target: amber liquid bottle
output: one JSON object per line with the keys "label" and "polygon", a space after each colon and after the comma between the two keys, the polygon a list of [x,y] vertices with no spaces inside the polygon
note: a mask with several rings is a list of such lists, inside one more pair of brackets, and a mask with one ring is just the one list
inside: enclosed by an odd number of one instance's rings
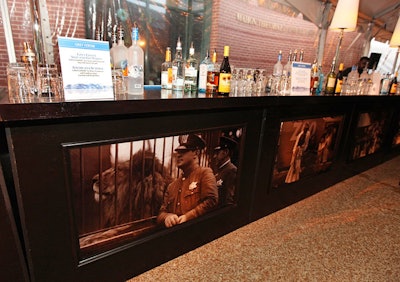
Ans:
{"label": "amber liquid bottle", "polygon": [[224,46],[224,56],[223,60],[221,64],[219,78],[218,94],[224,96],[229,96],[231,83],[231,70],[229,62],[229,46]]}
{"label": "amber liquid bottle", "polygon": [[336,76],[335,87],[335,95],[340,95],[342,90],[343,80],[343,74],[344,64],[342,63],[340,63],[338,73]]}

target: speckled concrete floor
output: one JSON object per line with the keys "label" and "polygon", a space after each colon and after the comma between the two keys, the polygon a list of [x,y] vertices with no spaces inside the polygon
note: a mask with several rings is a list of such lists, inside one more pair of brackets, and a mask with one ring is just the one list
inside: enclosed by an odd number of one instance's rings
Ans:
{"label": "speckled concrete floor", "polygon": [[239,229],[132,279],[128,282],[155,281],[375,281],[400,281],[400,156],[383,164],[344,181],[306,199]]}

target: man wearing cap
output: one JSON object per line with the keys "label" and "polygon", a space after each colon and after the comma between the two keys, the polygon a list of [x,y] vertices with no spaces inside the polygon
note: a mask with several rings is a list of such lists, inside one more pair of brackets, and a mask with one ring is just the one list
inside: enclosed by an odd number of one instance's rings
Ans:
{"label": "man wearing cap", "polygon": [[156,222],[163,224],[168,228],[195,218],[200,216],[214,209],[218,203],[218,192],[215,177],[210,167],[201,167],[199,164],[199,157],[201,150],[205,148],[205,141],[200,137],[194,134],[190,134],[186,136],[181,136],[179,141],[180,146],[175,149],[176,153],[177,163],[178,168],[182,170],[182,175],[168,186],[164,196],[163,202]]}
{"label": "man wearing cap", "polygon": [[219,145],[214,148],[214,153],[213,158],[215,162],[215,167],[214,172],[217,182],[218,191],[219,195],[219,205],[225,205],[234,203],[235,186],[236,182],[237,168],[231,161],[231,155],[235,149],[237,145],[236,141],[228,137],[222,136],[219,141]]}

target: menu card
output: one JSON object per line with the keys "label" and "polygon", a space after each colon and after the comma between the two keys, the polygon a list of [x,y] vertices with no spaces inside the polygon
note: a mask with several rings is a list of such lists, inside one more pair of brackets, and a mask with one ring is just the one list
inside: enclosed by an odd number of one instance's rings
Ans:
{"label": "menu card", "polygon": [[310,91],[311,69],[311,64],[309,63],[297,62],[293,62],[292,64],[291,79],[291,91],[290,95],[297,96],[310,95]]}
{"label": "menu card", "polygon": [[114,99],[113,87],[110,64],[110,60],[109,43],[104,41],[100,41],[84,39],[61,37],[59,35],[58,40],[64,92],[65,100],[87,100],[110,99]]}

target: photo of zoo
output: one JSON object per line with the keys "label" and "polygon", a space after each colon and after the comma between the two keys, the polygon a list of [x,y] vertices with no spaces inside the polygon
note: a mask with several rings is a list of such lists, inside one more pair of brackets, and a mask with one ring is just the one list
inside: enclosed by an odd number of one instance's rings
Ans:
{"label": "photo of zoo", "polygon": [[216,129],[148,139],[110,143],[66,144],[72,202],[74,211],[74,223],[78,234],[81,260],[133,241],[160,230],[173,227],[199,217],[216,209],[236,203],[236,181],[240,160],[240,155],[244,130],[242,127]]}
{"label": "photo of zoo", "polygon": [[336,116],[334,117],[326,117],[311,119],[288,121],[282,122],[276,158],[273,172],[272,187],[277,188],[283,185],[297,182],[302,178],[320,173],[328,170],[332,164],[336,152],[336,148],[338,144],[338,136],[341,129],[343,116]]}
{"label": "photo of zoo", "polygon": [[354,145],[352,149],[351,155],[351,159],[353,160],[361,158],[379,151],[381,148],[384,141],[384,132],[387,132],[390,122],[390,116],[387,112],[381,111],[379,112],[368,112],[360,113],[358,119],[357,127],[355,131],[354,140]]}

